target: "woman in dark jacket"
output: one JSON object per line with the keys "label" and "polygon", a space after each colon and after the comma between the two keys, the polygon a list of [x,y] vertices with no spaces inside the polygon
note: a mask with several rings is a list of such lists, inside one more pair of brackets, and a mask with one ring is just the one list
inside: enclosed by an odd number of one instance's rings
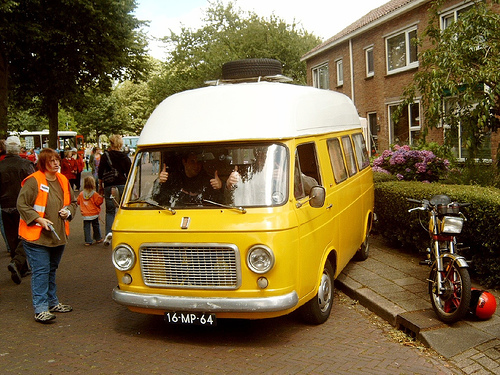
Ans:
{"label": "woman in dark jacket", "polygon": [[[105,151],[101,158],[98,170],[99,184],[99,190],[101,194],[104,193],[106,208],[106,221],[105,226],[107,235],[111,233],[111,229],[119,202],[121,195],[122,195],[131,165],[131,161],[128,155],[122,151],[123,145],[123,138],[119,135],[113,135],[109,138],[110,144],[109,150]],[[116,177],[111,181],[104,181],[103,178],[107,172],[111,172],[114,167],[118,172]]]}

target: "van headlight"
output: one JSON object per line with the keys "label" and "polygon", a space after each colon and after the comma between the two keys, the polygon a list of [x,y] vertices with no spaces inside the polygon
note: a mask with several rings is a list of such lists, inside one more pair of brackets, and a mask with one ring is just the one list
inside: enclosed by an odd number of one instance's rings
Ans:
{"label": "van headlight", "polygon": [[114,265],[118,270],[123,271],[127,271],[131,269],[134,265],[136,260],[134,251],[127,245],[121,244],[114,248],[112,255],[112,260]]}
{"label": "van headlight", "polygon": [[261,274],[265,273],[269,271],[273,268],[275,260],[274,255],[272,251],[269,247],[262,245],[255,245],[248,250],[247,257],[247,264],[250,269],[257,274]]}

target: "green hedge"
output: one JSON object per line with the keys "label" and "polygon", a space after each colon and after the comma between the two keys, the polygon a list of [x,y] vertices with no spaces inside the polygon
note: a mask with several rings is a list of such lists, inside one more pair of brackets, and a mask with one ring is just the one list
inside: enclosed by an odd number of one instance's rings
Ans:
{"label": "green hedge", "polygon": [[438,183],[387,181],[383,178],[377,178],[375,185],[375,211],[378,220],[374,229],[394,245],[415,252],[425,250],[430,244],[429,234],[422,228],[421,223],[427,228],[428,222],[428,216],[421,211],[408,213],[408,209],[415,207],[415,204],[407,202],[405,198],[424,199],[430,199],[433,195],[445,194],[455,201],[472,203],[472,205],[462,209],[467,219],[463,231],[458,240],[471,249],[462,251],[467,260],[472,260],[471,267],[471,273],[479,282],[487,287],[500,287],[500,189],[466,185],[446,185]]}

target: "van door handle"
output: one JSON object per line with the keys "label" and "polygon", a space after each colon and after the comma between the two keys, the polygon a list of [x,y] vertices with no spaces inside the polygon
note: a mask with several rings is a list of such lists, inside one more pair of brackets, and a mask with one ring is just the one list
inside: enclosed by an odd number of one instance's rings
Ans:
{"label": "van door handle", "polygon": [[327,210],[332,208],[333,206],[334,205],[330,204],[326,207]]}

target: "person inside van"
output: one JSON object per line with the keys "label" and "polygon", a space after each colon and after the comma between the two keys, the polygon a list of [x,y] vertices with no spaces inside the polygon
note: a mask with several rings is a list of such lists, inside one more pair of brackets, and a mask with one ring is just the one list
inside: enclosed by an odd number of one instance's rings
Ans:
{"label": "person inside van", "polygon": [[155,201],[162,205],[172,205],[178,201],[181,203],[200,203],[200,199],[206,199],[218,202],[222,202],[223,198],[223,184],[216,170],[212,179],[203,168],[203,163],[195,152],[188,152],[182,156],[182,167],[179,172],[174,171],[168,172],[165,163],[159,175],[159,190],[154,196]]}

